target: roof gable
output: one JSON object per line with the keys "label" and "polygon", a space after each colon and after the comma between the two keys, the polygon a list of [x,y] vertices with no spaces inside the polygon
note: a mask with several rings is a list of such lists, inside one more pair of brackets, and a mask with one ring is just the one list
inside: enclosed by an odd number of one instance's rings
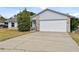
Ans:
{"label": "roof gable", "polygon": [[49,9],[46,9],[37,14],[31,17],[35,17],[45,12],[46,11],[48,11],[56,13],[67,17],[72,17],[70,15],[62,13]]}
{"label": "roof gable", "polygon": [[11,18],[5,21],[6,22],[17,22],[17,18],[16,17],[12,17],[14,18]]}

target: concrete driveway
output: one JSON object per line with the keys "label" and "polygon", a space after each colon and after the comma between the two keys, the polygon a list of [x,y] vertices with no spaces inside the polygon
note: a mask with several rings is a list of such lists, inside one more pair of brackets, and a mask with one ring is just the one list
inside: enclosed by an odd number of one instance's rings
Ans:
{"label": "concrete driveway", "polygon": [[75,42],[68,34],[69,33],[58,33],[44,32],[35,32],[37,33],[33,33],[31,34],[25,35],[10,39],[6,41],[0,42],[0,51],[4,51],[8,52],[12,51],[13,52],[15,51],[20,52],[18,51],[22,52],[20,51],[25,51],[29,52],[27,51],[32,52],[67,52],[65,51],[70,52],[79,51],[79,50],[78,46]]}

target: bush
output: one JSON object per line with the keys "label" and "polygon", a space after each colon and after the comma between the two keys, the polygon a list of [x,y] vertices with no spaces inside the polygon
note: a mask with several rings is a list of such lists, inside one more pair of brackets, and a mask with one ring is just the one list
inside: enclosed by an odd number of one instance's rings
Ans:
{"label": "bush", "polygon": [[77,30],[78,28],[79,23],[79,19],[77,18],[71,18],[71,32]]}

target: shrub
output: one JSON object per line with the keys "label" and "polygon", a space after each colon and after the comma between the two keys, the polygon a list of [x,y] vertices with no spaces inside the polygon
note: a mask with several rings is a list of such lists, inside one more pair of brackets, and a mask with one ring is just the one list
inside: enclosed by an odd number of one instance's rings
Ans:
{"label": "shrub", "polygon": [[77,30],[78,28],[79,23],[79,19],[77,18],[71,18],[71,32]]}

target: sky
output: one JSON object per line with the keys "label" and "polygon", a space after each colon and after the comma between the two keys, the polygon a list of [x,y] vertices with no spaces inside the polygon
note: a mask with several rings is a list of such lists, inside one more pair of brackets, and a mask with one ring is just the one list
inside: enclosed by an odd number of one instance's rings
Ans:
{"label": "sky", "polygon": [[28,11],[31,11],[37,14],[38,13],[47,8],[49,8],[49,9],[57,11],[63,13],[69,14],[74,16],[79,17],[79,7],[0,7],[0,15],[1,15],[6,18],[9,18],[15,15],[26,8]]}

